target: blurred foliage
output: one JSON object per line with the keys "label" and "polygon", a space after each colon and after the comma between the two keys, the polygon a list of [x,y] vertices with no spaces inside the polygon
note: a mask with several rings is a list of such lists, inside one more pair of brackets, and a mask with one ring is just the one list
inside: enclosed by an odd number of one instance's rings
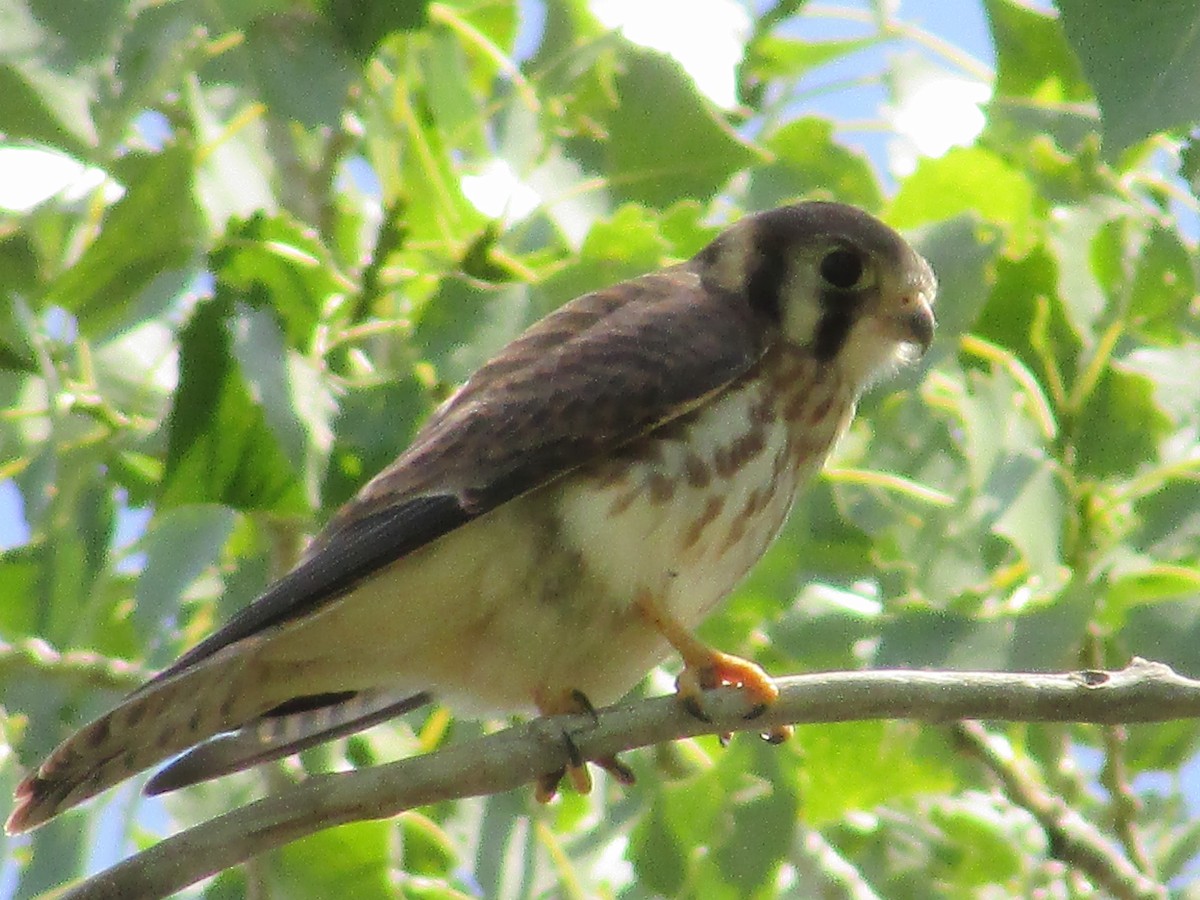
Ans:
{"label": "blurred foliage", "polygon": [[[768,558],[702,630],[720,648],[756,656],[774,672],[881,666],[1049,670],[1123,664],[1137,653],[1200,677],[1200,326],[1196,293],[1198,154],[1188,130],[1200,116],[1194,3],[1061,0],[1062,19],[1011,0],[983,0],[995,53],[995,72],[880,5],[828,41],[805,36],[803,3],[757,4],[729,109],[708,100],[677,61],[603,28],[583,0],[553,0],[97,2],[82,16],[70,0],[0,0],[0,151],[60,153],[104,177],[0,215],[0,491],[11,547],[0,560],[0,634],[161,666],[255,594],[338,505],[403,447],[425,415],[466,374],[529,323],[576,294],[693,254],[728,219],[805,195],[864,205],[910,232],[942,281],[938,345],[922,367],[872,392],[826,476],[808,490]],[[804,727],[788,746],[697,740],[631,756],[640,781],[537,809],[526,792],[454,803],[324,832],[208,882],[202,897],[1043,897],[1099,897],[1031,816],[960,755],[942,728],[876,722]],[[1133,856],[1139,834],[1147,873],[1188,897],[1200,840],[1196,722],[1113,730],[1084,726],[995,726],[1014,759]],[[255,795],[263,776],[252,772],[146,804],[125,788],[25,838],[3,840],[0,888],[24,899]],[[914,52],[933,78],[974,82],[989,91],[979,133],[945,153],[918,153],[905,165],[862,150],[855,124],[813,110],[803,89],[831,65],[882,85],[890,109],[906,108]],[[91,684],[9,666],[0,687],[0,795],[59,739],[115,698]],[[396,758],[479,728],[435,712],[302,754],[307,769]],[[468,199],[500,171],[522,185],[495,208]],[[896,117],[867,124],[901,143],[910,136]],[[1114,765],[1132,778],[1133,803],[1114,795]],[[6,154],[0,182],[25,178]]]}

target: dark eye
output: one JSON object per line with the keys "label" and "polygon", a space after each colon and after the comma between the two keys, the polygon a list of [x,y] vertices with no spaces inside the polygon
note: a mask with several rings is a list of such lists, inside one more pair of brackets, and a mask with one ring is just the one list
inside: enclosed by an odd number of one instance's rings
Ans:
{"label": "dark eye", "polygon": [[820,264],[820,273],[823,279],[835,288],[844,289],[850,289],[857,286],[864,273],[865,266],[863,258],[858,252],[840,247],[831,251],[825,255]]}

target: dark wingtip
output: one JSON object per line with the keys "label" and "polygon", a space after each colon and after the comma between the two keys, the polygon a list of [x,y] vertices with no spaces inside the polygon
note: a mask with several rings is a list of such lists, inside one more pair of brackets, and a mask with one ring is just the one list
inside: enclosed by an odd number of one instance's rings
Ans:
{"label": "dark wingtip", "polygon": [[5,832],[10,836],[30,831],[49,820],[54,814],[53,806],[47,806],[46,801],[49,794],[49,782],[35,775],[23,779],[14,792],[15,806],[5,824]]}

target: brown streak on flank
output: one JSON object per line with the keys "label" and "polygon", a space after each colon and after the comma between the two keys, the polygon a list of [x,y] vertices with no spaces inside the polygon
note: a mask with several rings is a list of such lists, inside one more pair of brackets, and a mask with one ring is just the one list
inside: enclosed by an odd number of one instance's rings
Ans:
{"label": "brown streak on flank", "polygon": [[707,526],[713,522],[723,509],[724,505],[724,498],[718,494],[709,497],[704,508],[699,517],[692,522],[684,536],[681,549],[686,550],[694,546],[699,540]]}
{"label": "brown streak on flank", "polygon": [[600,489],[611,488],[626,480],[628,473],[628,467],[618,460],[607,460],[596,463],[592,466],[588,476],[594,485]]}
{"label": "brown streak on flank", "polygon": [[751,492],[741,510],[738,514],[738,518],[749,518],[754,516],[765,508],[767,498],[771,495],[769,491],[762,488],[757,488]]}
{"label": "brown streak on flank", "polygon": [[707,487],[711,481],[712,473],[699,455],[694,451],[689,451],[684,461],[684,471],[687,484],[692,487],[701,489]]}
{"label": "brown streak on flank", "polygon": [[777,449],[775,457],[772,464],[771,477],[771,483],[774,485],[779,485],[781,477],[788,466],[789,458],[789,453],[794,442],[789,440],[788,444]]}
{"label": "brown streak on flank", "polygon": [[726,447],[720,447],[714,453],[714,467],[718,478],[724,481],[729,480],[737,471],[736,458],[732,448]]}
{"label": "brown streak on flank", "polygon": [[765,449],[766,445],[765,429],[761,427],[755,427],[735,441],[732,447],[735,470],[741,469],[744,465],[757,456]]}
{"label": "brown streak on flank", "polygon": [[87,731],[87,741],[88,746],[95,748],[100,746],[107,741],[110,735],[111,720],[106,717],[92,724]]}
{"label": "brown streak on flank", "polygon": [[797,422],[804,418],[805,411],[809,398],[804,392],[799,391],[795,391],[788,398],[783,411],[785,420],[789,422]]}
{"label": "brown streak on flank", "polygon": [[834,391],[828,391],[813,407],[808,413],[807,418],[810,423],[818,423],[822,421],[829,412],[832,406],[834,399]]}
{"label": "brown streak on flank", "polygon": [[790,461],[793,466],[798,467],[802,466],[807,459],[809,459],[812,452],[812,448],[810,442],[802,437],[794,441],[790,448]]}
{"label": "brown streak on flank", "polygon": [[768,389],[758,401],[752,405],[750,415],[752,423],[757,427],[764,427],[774,422],[777,417],[776,411],[777,393],[773,390]]}
{"label": "brown streak on flank", "polygon": [[630,507],[637,497],[637,491],[631,490],[627,490],[613,501],[609,510],[609,516],[614,517],[618,516],[624,512]]}
{"label": "brown streak on flank", "polygon": [[675,481],[660,472],[652,472],[645,482],[652,503],[658,505],[664,504],[673,497],[675,489]]}
{"label": "brown streak on flank", "polygon": [[128,706],[122,722],[122,727],[126,729],[132,729],[137,727],[144,716],[148,704],[142,703],[135,703]]}
{"label": "brown streak on flank", "polygon": [[732,522],[728,533],[721,548],[720,553],[724,554],[735,547],[742,539],[751,520],[750,516],[746,514],[743,509],[743,512],[739,513]]}

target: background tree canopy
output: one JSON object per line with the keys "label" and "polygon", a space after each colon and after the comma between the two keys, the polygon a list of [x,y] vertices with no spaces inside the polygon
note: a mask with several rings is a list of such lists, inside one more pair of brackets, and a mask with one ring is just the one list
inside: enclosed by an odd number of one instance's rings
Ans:
{"label": "background tree canopy", "polygon": [[[353,491],[395,455],[446,391],[526,325],[576,294],[690,255],[737,215],[810,195],[858,203],[907,231],[941,277],[939,342],[922,367],[874,391],[826,474],[806,492],[777,546],[702,631],[717,647],[755,657],[774,673],[895,666],[1048,671],[1123,665],[1136,653],[1200,677],[1200,356],[1195,253],[1200,159],[1188,131],[1200,114],[1200,7],[1184,0],[1061,0],[1056,11],[1005,0],[943,5],[943,14],[986,22],[982,62],[888,3],[830,8],[793,1],[675,5],[676,27],[717,78],[610,28],[584,0],[256,0],[250,1],[0,0],[0,489],[0,797],[59,740],[252,598]],[[1194,898],[1200,848],[1199,729],[1194,721],[1132,727],[990,725],[986,760],[949,728],[887,722],[803,726],[788,746],[698,738],[630,756],[640,781],[537,808],[528,791],[427,807],[390,820],[333,828],[222,874],[196,890],[207,897],[910,897],[1109,896],[1070,856],[1021,785],[1070,808],[1150,880]],[[24,838],[1,838],[0,896],[31,897],[302,774],[418,754],[488,727],[434,710],[255,772],[147,802],[128,785]],[[663,693],[671,677],[659,671],[642,690]]]}

